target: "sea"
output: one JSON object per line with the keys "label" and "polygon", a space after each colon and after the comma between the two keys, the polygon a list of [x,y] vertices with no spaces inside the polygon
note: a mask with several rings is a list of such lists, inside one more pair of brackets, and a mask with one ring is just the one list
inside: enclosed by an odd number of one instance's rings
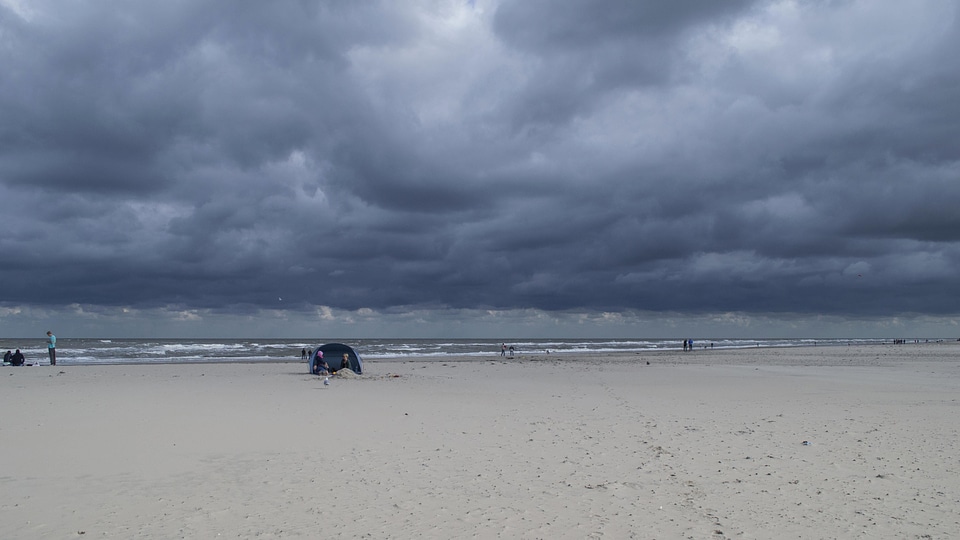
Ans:
{"label": "sea", "polygon": [[[682,350],[683,339],[518,339],[506,341],[495,339],[355,339],[343,338],[320,341],[307,339],[181,339],[79,338],[57,337],[57,365],[184,363],[273,362],[299,361],[303,349],[311,350],[326,343],[342,343],[350,346],[366,361],[441,361],[455,357],[482,360],[499,357],[502,344],[513,347],[515,355],[546,355],[560,359],[594,353],[635,353]],[[793,338],[771,339],[736,338],[694,339],[694,348],[732,349],[754,347],[792,347],[858,345],[891,343],[892,339],[854,338],[847,339]],[[48,363],[45,338],[31,339],[0,338],[0,351],[21,349],[28,363]]]}

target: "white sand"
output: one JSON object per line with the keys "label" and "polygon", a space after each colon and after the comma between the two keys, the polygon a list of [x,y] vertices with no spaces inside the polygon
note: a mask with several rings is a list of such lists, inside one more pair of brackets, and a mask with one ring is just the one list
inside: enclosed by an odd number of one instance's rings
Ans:
{"label": "white sand", "polygon": [[949,344],[682,352],[557,361],[546,355],[521,357],[515,361],[367,362],[363,378],[333,379],[327,388],[300,364],[179,365],[3,367],[0,376],[0,538],[697,538],[960,538],[960,346]]}

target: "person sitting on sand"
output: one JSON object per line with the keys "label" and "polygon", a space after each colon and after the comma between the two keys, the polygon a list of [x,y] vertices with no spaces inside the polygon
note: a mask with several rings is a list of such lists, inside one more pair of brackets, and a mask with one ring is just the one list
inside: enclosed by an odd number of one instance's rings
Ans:
{"label": "person sitting on sand", "polygon": [[342,358],[339,369],[348,369],[350,368],[350,364],[349,355],[348,353],[343,353]]}
{"label": "person sitting on sand", "polygon": [[328,375],[330,371],[329,365],[321,358],[317,358],[317,359],[314,365],[314,374],[319,375]]}
{"label": "person sitting on sand", "polygon": [[19,349],[16,349],[16,352],[12,356],[10,362],[12,366],[21,366],[24,364],[25,358]]}
{"label": "person sitting on sand", "polygon": [[326,375],[330,373],[330,368],[328,364],[324,361],[323,356],[323,352],[318,349],[314,357],[311,365],[312,373],[316,375]]}
{"label": "person sitting on sand", "polygon": [[7,364],[11,363],[12,353],[9,349],[5,354],[3,358],[3,363]]}

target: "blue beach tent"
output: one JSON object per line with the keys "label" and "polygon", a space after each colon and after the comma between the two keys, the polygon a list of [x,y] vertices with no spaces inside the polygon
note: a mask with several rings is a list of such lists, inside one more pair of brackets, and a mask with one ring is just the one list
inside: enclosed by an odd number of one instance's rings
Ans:
{"label": "blue beach tent", "polygon": [[[339,370],[344,353],[348,355],[349,367],[352,371],[358,374],[362,374],[362,358],[350,346],[339,343],[328,343],[317,348],[317,351],[322,351],[324,361],[329,365],[332,370]],[[310,361],[310,369],[312,373],[316,351]]]}

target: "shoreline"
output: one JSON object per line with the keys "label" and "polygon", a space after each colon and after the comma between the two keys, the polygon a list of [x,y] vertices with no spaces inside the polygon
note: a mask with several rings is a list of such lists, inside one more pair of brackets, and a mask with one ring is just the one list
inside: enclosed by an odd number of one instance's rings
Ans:
{"label": "shoreline", "polygon": [[[663,363],[682,364],[721,363],[733,365],[740,361],[752,366],[759,363],[758,354],[764,361],[780,363],[803,362],[815,357],[811,365],[825,365],[822,360],[844,358],[845,354],[836,354],[836,351],[847,350],[848,356],[860,365],[875,365],[868,363],[863,363],[863,359],[872,354],[877,358],[897,357],[899,353],[910,353],[913,349],[924,350],[929,347],[938,347],[941,354],[927,355],[947,361],[954,356],[960,356],[960,342],[937,341],[914,343],[795,345],[765,346],[755,347],[699,348],[691,351],[655,349],[641,351],[593,352],[564,351],[560,352],[517,352],[514,357],[502,357],[498,354],[465,354],[379,357],[363,359],[364,365],[416,362],[435,363],[451,362],[462,363],[485,362],[641,362],[657,359]],[[58,367],[118,366],[131,365],[230,365],[253,364],[299,364],[308,362],[299,358],[279,358],[273,357],[257,358],[227,357],[215,360],[141,360],[133,359],[117,361],[87,362],[72,362],[69,356],[65,354],[58,358]],[[37,364],[26,364],[21,367],[50,367],[50,363],[41,361]],[[821,350],[834,352],[820,355]]]}

